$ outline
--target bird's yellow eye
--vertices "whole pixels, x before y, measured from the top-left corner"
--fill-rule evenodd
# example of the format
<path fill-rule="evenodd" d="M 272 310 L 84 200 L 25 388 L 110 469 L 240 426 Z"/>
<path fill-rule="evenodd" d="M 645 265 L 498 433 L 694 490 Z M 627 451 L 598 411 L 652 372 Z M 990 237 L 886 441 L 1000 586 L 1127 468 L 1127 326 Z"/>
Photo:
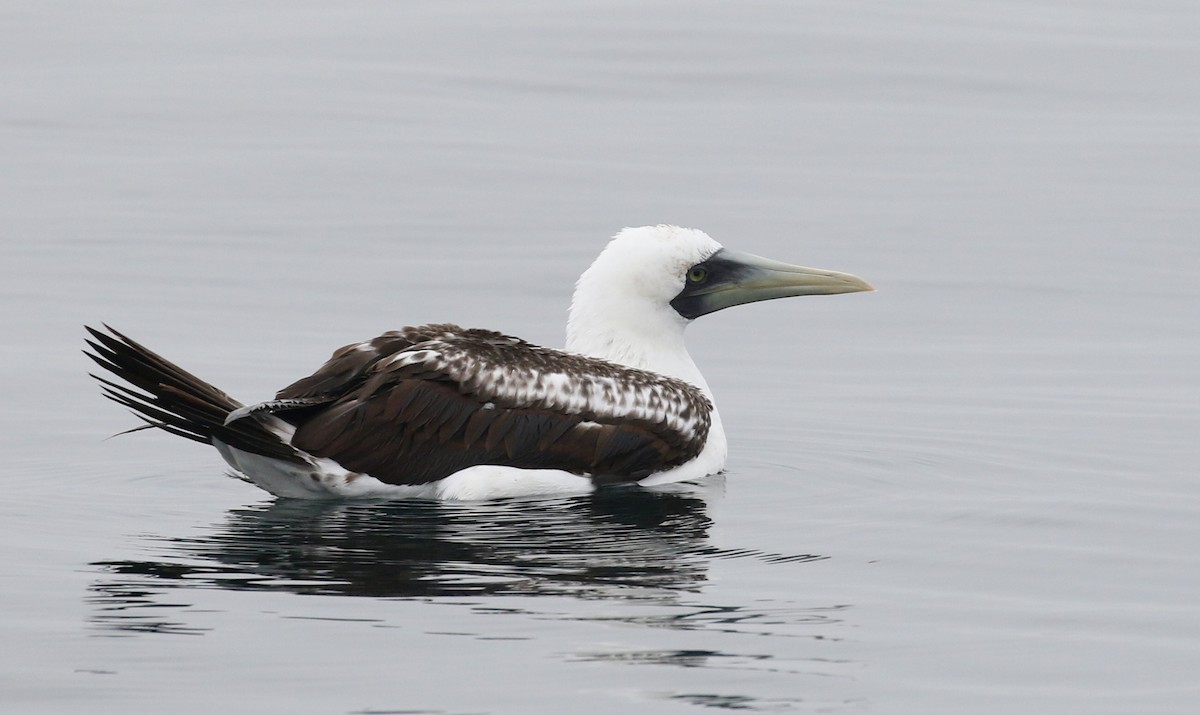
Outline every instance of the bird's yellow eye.
<path fill-rule="evenodd" d="M 697 284 L 702 283 L 708 278 L 708 270 L 702 267 L 692 267 L 687 274 L 687 278 L 690 283 Z"/>

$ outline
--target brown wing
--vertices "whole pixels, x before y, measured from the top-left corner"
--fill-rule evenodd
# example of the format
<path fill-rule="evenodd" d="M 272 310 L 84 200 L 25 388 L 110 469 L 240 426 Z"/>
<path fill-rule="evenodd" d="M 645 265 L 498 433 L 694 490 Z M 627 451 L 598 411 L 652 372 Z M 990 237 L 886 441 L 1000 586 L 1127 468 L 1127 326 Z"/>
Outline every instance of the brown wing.
<path fill-rule="evenodd" d="M 354 372 L 347 369 L 325 385 L 357 385 L 320 410 L 307 409 L 292 439 L 294 446 L 392 484 L 419 484 L 437 480 L 471 465 L 492 464 L 528 468 L 555 468 L 608 481 L 636 479 L 684 463 L 698 454 L 706 440 L 711 404 L 694 386 L 649 373 L 535 346 L 489 331 L 463 331 L 402 347 Z M 300 381 L 279 395 L 304 397 Z"/>
<path fill-rule="evenodd" d="M 335 351 L 329 360 L 310 376 L 303 378 L 280 390 L 276 396 L 277 400 L 337 399 L 360 387 L 366 380 L 372 367 L 378 362 L 414 345 L 434 339 L 447 337 L 465 332 L 461 327 L 451 324 L 428 324 L 387 332 L 371 340 L 347 345 Z"/>

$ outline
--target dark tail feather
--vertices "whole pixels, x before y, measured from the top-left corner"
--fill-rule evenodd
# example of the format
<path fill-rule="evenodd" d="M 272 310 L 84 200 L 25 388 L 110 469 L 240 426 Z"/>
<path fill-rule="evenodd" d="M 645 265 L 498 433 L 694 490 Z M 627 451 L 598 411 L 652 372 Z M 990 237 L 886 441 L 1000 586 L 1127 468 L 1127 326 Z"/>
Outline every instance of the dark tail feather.
<path fill-rule="evenodd" d="M 86 326 L 94 340 L 86 340 L 93 352 L 84 351 L 94 362 L 130 386 L 126 386 L 92 374 L 101 384 L 106 397 L 130 409 L 147 424 L 127 431 L 135 431 L 152 427 L 205 444 L 211 444 L 214 437 L 240 450 L 299 463 L 305 462 L 298 452 L 255 419 L 240 420 L 227 426 L 223 423 L 231 412 L 243 406 L 240 402 L 105 324 L 108 334 Z"/>

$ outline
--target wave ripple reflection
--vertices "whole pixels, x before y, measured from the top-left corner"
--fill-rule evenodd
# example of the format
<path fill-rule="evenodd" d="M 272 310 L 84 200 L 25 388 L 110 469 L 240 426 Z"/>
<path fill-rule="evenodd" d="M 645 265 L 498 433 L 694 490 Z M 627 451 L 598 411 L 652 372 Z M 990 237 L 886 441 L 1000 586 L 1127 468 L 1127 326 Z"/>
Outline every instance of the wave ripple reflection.
<path fill-rule="evenodd" d="M 705 581 L 710 559 L 754 557 L 770 563 L 812 560 L 820 556 L 767 554 L 743 549 L 723 550 L 708 544 L 707 502 L 692 493 L 615 489 L 580 498 L 464 504 L 420 502 L 356 503 L 318 503 L 287 500 L 233 511 L 205 534 L 157 540 L 167 550 L 160 560 L 94 562 L 109 575 L 90 586 L 96 624 L 121 631 L 189 632 L 161 618 L 163 605 L 151 596 L 168 588 L 211 588 L 372 597 L 463 597 L 483 595 L 554 595 L 662 602 L 685 592 L 696 592 Z"/>

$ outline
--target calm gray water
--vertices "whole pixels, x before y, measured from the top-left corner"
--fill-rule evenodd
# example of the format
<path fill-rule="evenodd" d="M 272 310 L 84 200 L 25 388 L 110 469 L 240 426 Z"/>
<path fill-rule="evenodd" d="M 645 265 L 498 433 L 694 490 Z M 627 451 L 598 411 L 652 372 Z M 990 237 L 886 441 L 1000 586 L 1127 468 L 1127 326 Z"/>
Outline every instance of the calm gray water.
<path fill-rule="evenodd" d="M 9 3 L 0 13 L 0 334 L 5 498 L 0 504 L 0 710 L 17 713 L 593 713 L 739 711 L 834 713 L 1194 713 L 1200 698 L 1200 199 L 1200 12 L 1191 0 L 1124 2 L 757 2 L 153 3 Z M 733 248 L 866 276 L 878 293 L 757 304 L 704 318 L 691 329 L 692 350 L 716 392 L 734 449 L 726 475 L 669 493 L 615 492 L 597 498 L 472 504 L 300 504 L 278 501 L 227 477 L 215 452 L 162 434 L 103 439 L 135 422 L 99 396 L 82 355 L 82 324 L 107 321 L 247 401 L 261 399 L 317 366 L 336 346 L 406 324 L 453 320 L 559 346 L 573 280 L 616 229 L 658 221 L 698 226 Z"/>

